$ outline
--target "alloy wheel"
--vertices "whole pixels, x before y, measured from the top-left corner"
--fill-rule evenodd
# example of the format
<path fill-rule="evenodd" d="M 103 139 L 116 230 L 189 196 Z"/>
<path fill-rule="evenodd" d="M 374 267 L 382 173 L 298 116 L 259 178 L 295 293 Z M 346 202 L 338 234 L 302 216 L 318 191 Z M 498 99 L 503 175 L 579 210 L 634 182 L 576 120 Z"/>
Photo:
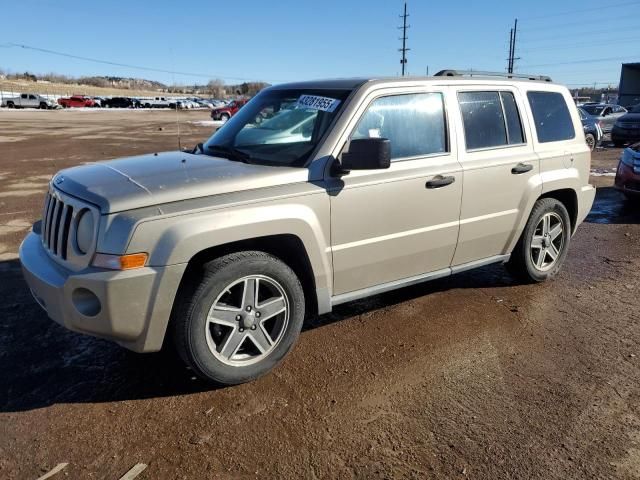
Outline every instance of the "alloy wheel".
<path fill-rule="evenodd" d="M 205 330 L 207 344 L 212 354 L 223 363 L 234 366 L 244 366 L 258 362 L 271 353 L 283 337 L 288 324 L 290 311 L 288 297 L 282 286 L 275 279 L 262 275 L 251 275 L 239 279 L 228 285 L 216 299 L 208 312 Z"/>
<path fill-rule="evenodd" d="M 541 217 L 536 227 L 531 241 L 530 250 L 531 260 L 536 269 L 543 271 L 549 271 L 556 263 L 564 246 L 565 240 L 565 226 L 561 217 L 556 212 L 548 212 Z"/>

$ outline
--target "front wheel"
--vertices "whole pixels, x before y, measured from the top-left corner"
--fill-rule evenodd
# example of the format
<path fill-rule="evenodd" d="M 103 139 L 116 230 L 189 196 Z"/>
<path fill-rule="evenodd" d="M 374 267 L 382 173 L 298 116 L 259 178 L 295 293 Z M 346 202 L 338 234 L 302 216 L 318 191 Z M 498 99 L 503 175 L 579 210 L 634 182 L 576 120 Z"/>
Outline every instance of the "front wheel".
<path fill-rule="evenodd" d="M 223 113 L 222 115 L 221 113 L 220 120 L 224 123 L 226 123 L 230 118 L 229 114 Z"/>
<path fill-rule="evenodd" d="M 247 251 L 227 255 L 207 263 L 199 274 L 184 288 L 173 317 L 174 339 L 178 353 L 185 362 L 198 376 L 218 384 L 229 385 L 247 382 L 259 377 L 274 368 L 286 355 L 296 340 L 302 327 L 305 311 L 303 290 L 295 273 L 284 263 L 272 255 L 256 251 Z"/>
<path fill-rule="evenodd" d="M 508 269 L 515 275 L 525 282 L 542 282 L 557 275 L 566 257 L 571 237 L 571 221 L 566 207 L 556 199 L 550 198 L 542 198 L 535 203 L 528 221 L 507 265 Z"/>
<path fill-rule="evenodd" d="M 596 139 L 594 135 L 589 133 L 585 135 L 585 139 L 587 144 L 591 151 L 593 151 L 596 147 Z"/>

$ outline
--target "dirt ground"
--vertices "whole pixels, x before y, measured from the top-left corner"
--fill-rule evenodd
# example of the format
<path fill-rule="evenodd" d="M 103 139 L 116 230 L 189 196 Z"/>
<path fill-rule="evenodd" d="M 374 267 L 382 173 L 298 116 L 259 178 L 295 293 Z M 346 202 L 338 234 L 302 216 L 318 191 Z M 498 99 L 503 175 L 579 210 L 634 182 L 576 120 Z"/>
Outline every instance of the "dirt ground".
<path fill-rule="evenodd" d="M 29 295 L 16 258 L 18 246 L 32 222 L 39 218 L 47 179 L 60 168 L 89 161 L 177 148 L 176 112 L 146 111 L 0 111 L 0 312 L 0 479 L 35 479 L 62 462 L 70 464 L 54 478 L 118 479 L 136 463 L 149 464 L 139 479 L 322 478 L 357 479 L 383 478 L 566 479 L 640 478 L 640 232 L 638 207 L 626 203 L 611 187 L 619 150 L 602 148 L 593 155 L 593 182 L 599 186 L 593 211 L 574 237 L 563 272 L 555 281 L 540 285 L 519 285 L 498 265 L 338 307 L 334 313 L 309 321 L 294 351 L 275 372 L 253 383 L 212 391 L 167 354 L 136 355 L 108 342 L 71 333 L 47 319 Z M 212 128 L 187 122 L 207 119 L 206 112 L 179 113 L 183 146 L 206 139 Z"/>

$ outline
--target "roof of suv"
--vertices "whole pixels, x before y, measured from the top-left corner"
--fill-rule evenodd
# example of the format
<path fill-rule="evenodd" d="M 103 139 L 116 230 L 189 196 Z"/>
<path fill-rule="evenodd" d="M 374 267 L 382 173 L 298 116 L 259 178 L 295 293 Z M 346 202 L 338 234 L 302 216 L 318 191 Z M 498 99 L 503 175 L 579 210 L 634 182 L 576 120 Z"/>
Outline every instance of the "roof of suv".
<path fill-rule="evenodd" d="M 352 90 L 361 86 L 366 83 L 416 83 L 421 82 L 472 83 L 476 83 L 480 82 L 485 83 L 532 83 L 550 85 L 555 84 L 547 80 L 531 80 L 519 78 L 513 78 L 478 75 L 476 76 L 430 76 L 414 77 L 410 76 L 400 77 L 371 77 L 349 78 L 327 79 L 306 81 L 287 83 L 275 85 L 270 88 L 279 89 L 321 89 Z"/>

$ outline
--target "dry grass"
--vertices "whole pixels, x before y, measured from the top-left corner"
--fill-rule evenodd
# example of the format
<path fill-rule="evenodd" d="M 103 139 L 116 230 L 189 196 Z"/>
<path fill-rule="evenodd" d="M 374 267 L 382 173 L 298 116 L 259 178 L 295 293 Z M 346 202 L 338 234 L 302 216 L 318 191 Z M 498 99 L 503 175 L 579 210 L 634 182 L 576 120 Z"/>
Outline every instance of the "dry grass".
<path fill-rule="evenodd" d="M 142 90 L 94 87 L 85 85 L 71 84 L 47 83 L 39 83 L 22 80 L 16 80 L 0 79 L 0 91 L 20 93 L 34 93 L 41 94 L 62 95 L 66 96 L 76 94 L 92 96 L 155 96 L 160 93 L 153 90 Z"/>

